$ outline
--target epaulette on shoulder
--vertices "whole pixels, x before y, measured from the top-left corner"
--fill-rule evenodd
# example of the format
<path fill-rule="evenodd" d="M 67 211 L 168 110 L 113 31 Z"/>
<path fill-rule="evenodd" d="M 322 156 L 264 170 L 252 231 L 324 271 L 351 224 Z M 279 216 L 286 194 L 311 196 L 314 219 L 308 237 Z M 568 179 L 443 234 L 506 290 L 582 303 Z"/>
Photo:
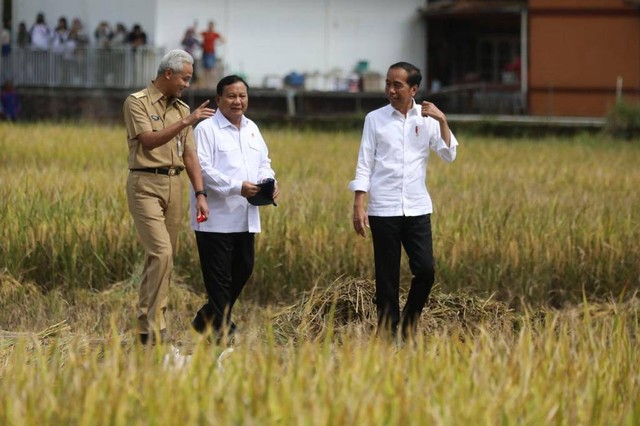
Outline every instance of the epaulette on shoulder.
<path fill-rule="evenodd" d="M 175 101 L 183 107 L 187 109 L 189 109 L 188 103 L 187 105 L 184 101 L 180 100 L 182 99 L 178 99 Z"/>
<path fill-rule="evenodd" d="M 132 94 L 132 96 L 138 99 L 142 98 L 147 96 L 147 93 L 143 90 Z"/>

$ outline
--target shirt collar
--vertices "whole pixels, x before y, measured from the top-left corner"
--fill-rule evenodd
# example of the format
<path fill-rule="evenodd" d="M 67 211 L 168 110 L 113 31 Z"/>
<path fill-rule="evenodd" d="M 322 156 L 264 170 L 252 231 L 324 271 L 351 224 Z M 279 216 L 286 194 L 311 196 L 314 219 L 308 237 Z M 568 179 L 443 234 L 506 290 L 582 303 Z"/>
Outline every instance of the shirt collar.
<path fill-rule="evenodd" d="M 148 87 L 149 96 L 152 103 L 156 103 L 164 97 L 165 97 L 163 93 L 155 86 L 153 82 L 151 82 Z"/>
<path fill-rule="evenodd" d="M 150 99 L 153 105 L 158 102 L 163 101 L 163 107 L 167 108 L 174 105 L 177 102 L 178 98 L 173 98 L 170 100 L 156 87 L 152 81 L 147 88 L 149 93 Z"/>
<path fill-rule="evenodd" d="M 416 105 L 415 99 L 412 98 L 412 104 L 408 111 L 407 112 L 407 116 L 417 115 L 418 113 L 417 109 L 416 108 L 417 103 Z M 390 104 L 388 104 L 389 111 L 389 115 L 392 116 L 395 114 L 402 116 L 402 113 L 401 113 L 397 110 Z"/>
<path fill-rule="evenodd" d="M 230 126 L 235 127 L 235 125 L 230 122 L 222 113 L 219 108 L 218 108 L 212 118 L 215 119 L 215 120 L 220 128 L 228 127 Z M 247 118 L 243 115 L 241 119 L 240 128 L 241 126 L 241 128 L 245 126 L 247 122 Z"/>

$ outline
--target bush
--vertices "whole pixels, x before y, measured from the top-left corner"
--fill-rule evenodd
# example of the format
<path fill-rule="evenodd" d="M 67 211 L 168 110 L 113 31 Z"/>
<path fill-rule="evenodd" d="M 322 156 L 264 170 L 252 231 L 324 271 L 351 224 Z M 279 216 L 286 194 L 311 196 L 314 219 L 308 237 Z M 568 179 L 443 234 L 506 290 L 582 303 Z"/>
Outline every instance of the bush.
<path fill-rule="evenodd" d="M 622 101 L 618 101 L 608 113 L 606 118 L 605 131 L 612 136 L 630 140 L 640 135 L 640 103 L 630 103 Z"/>

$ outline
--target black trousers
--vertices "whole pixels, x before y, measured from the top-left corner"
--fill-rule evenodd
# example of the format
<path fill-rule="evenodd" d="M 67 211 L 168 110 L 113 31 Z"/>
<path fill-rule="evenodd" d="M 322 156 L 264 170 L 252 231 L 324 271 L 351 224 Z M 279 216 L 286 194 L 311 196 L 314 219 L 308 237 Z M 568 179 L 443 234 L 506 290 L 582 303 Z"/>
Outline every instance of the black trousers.
<path fill-rule="evenodd" d="M 387 217 L 369 216 L 374 252 L 376 287 L 376 300 L 379 332 L 388 333 L 395 338 L 399 324 L 405 338 L 414 333 L 422 311 L 426 303 L 435 279 L 435 273 L 430 215 L 412 217 L 402 216 Z M 399 298 L 399 287 L 401 256 L 401 246 L 408 256 L 410 269 L 413 277 L 406 304 L 400 315 Z"/>
<path fill-rule="evenodd" d="M 254 240 L 255 234 L 247 232 L 237 233 L 216 233 L 195 231 L 203 278 L 208 297 L 207 303 L 200 308 L 192 324 L 197 331 L 204 332 L 208 326 L 219 335 L 224 332 L 223 326 L 232 334 L 235 329 L 235 325 L 231 320 L 231 311 L 240 294 L 253 271 L 254 263 Z"/>

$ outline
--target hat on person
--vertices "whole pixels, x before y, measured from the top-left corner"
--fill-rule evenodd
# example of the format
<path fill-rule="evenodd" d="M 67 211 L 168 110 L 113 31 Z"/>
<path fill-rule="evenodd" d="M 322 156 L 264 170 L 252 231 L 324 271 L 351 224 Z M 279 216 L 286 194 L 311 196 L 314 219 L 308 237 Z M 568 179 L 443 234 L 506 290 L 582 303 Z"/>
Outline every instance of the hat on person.
<path fill-rule="evenodd" d="M 255 206 L 260 206 L 274 204 L 272 205 L 277 206 L 276 202 L 274 201 L 273 196 L 275 189 L 275 179 L 269 178 L 260 183 L 256 185 L 262 189 L 254 196 L 248 198 L 249 203 Z"/>

